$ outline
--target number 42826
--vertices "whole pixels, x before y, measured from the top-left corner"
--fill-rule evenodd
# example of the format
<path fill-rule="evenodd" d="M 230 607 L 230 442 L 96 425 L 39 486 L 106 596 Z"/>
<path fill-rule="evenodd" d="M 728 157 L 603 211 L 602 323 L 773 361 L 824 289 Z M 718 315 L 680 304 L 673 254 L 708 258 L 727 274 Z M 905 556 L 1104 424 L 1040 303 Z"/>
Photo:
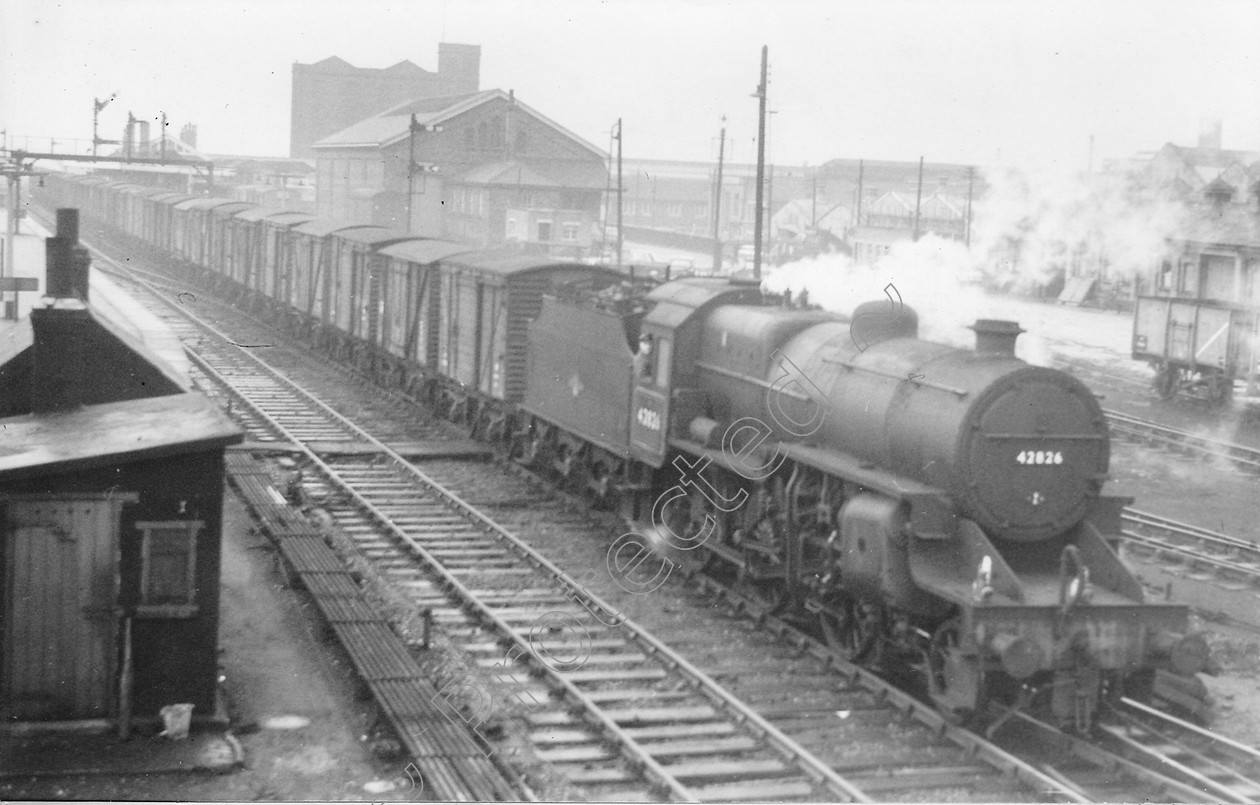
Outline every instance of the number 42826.
<path fill-rule="evenodd" d="M 1062 464 L 1064 460 L 1061 451 L 1022 451 L 1016 456 L 1016 461 L 1021 464 L 1031 465 L 1033 464 L 1037 465 Z"/>

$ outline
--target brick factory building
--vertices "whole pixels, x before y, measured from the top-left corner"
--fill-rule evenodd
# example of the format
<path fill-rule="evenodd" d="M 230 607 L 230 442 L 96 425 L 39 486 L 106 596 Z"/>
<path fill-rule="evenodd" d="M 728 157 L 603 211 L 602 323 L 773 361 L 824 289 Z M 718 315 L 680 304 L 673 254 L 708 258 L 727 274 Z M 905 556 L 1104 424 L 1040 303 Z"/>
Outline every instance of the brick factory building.
<path fill-rule="evenodd" d="M 290 157 L 310 159 L 316 155 L 311 146 L 317 141 L 407 100 L 472 93 L 479 91 L 480 45 L 439 43 L 438 71 L 431 72 L 405 60 L 387 68 L 358 68 L 335 56 L 311 64 L 293 63 L 292 74 Z"/>
<path fill-rule="evenodd" d="M 514 242 L 533 252 L 577 258 L 590 248 L 608 178 L 606 153 L 507 93 L 497 89 L 459 96 L 413 100 L 365 119 L 316 143 L 317 215 L 349 223 L 372 224 L 483 246 Z M 411 156 L 424 169 L 409 176 Z"/>

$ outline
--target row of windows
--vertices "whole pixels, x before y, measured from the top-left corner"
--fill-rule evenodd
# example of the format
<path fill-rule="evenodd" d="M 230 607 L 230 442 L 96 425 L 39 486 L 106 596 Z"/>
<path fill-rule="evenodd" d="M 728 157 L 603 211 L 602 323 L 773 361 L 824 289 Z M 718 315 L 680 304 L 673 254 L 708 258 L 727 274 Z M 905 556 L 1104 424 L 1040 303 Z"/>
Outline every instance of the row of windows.
<path fill-rule="evenodd" d="M 865 264 L 869 262 L 873 262 L 890 253 L 891 246 L 887 244 L 879 244 L 856 241 L 854 244 L 854 255 L 855 261 Z"/>
<path fill-rule="evenodd" d="M 1175 270 L 1171 262 L 1165 261 L 1161 265 L 1157 280 L 1159 290 L 1197 297 L 1227 300 L 1233 300 L 1235 296 L 1234 273 L 1234 258 L 1208 255 L 1195 259 L 1182 260 Z M 1238 290 L 1240 298 L 1234 301 L 1247 302 L 1260 302 L 1260 261 L 1250 260 L 1241 268 L 1241 286 Z"/>
<path fill-rule="evenodd" d="M 711 205 L 707 202 L 657 202 L 643 199 L 627 198 L 622 201 L 624 216 L 651 216 L 660 209 L 666 217 L 677 218 L 687 216 L 707 219 L 711 214 Z M 738 219 L 745 213 L 740 207 L 744 197 L 740 194 L 725 193 L 723 198 L 722 209 L 724 217 Z M 615 200 L 611 202 L 615 206 Z"/>
<path fill-rule="evenodd" d="M 489 120 L 478 123 L 475 128 L 471 126 L 464 129 L 464 145 L 466 150 L 493 150 L 502 149 L 506 142 L 505 119 L 501 116 L 495 116 Z M 528 150 L 530 143 L 529 135 L 526 129 L 520 127 L 512 134 L 512 142 L 514 151 L 520 153 Z"/>
<path fill-rule="evenodd" d="M 453 189 L 451 203 L 452 211 L 458 213 L 464 213 L 482 216 L 486 216 L 486 192 L 479 188 L 474 188 L 458 186 Z"/>
<path fill-rule="evenodd" d="M 685 210 L 693 217 L 707 217 L 709 213 L 709 204 L 699 204 L 685 205 L 679 202 L 671 202 L 658 205 L 669 218 L 682 218 Z M 623 204 L 623 214 L 627 216 L 652 216 L 656 207 L 653 202 L 645 201 L 625 200 Z"/>
<path fill-rule="evenodd" d="M 562 222 L 559 228 L 561 241 L 571 243 L 577 242 L 581 224 L 573 222 Z M 536 226 L 536 232 L 537 240 L 541 242 L 549 242 L 553 240 L 554 223 L 550 221 L 537 221 Z M 518 221 L 514 218 L 508 218 L 506 222 L 506 236 L 512 238 L 524 233 L 518 232 Z"/>
<path fill-rule="evenodd" d="M 335 159 L 321 160 L 317 179 L 320 186 L 343 185 L 350 184 L 357 185 L 378 185 L 384 182 L 384 163 L 380 158 L 374 159 Z"/>

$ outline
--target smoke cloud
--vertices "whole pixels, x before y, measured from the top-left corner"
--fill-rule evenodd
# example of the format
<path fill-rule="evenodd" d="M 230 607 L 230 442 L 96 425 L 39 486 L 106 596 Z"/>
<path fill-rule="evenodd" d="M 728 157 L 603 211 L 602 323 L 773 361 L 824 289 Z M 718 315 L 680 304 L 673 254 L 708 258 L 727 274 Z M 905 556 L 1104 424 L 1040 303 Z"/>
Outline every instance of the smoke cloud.
<path fill-rule="evenodd" d="M 985 174 L 989 192 L 975 203 L 971 248 L 958 241 L 929 234 L 916 241 L 899 241 L 874 265 L 861 265 L 843 254 L 822 255 L 783 265 L 769 275 L 762 286 L 769 292 L 808 290 L 811 302 L 848 316 L 859 303 L 898 296 L 920 314 L 920 338 L 970 349 L 975 338 L 968 328 L 977 318 L 1011 318 L 992 291 L 1040 295 L 1060 276 L 1099 275 L 1130 282 L 1148 275 L 1168 251 L 1168 240 L 1184 229 L 1182 206 L 1158 197 L 1154 190 L 1130 176 L 1115 174 L 1084 175 L 1044 169 L 1002 168 Z M 1049 365 L 1053 350 L 1036 332 L 1022 337 L 1020 355 L 1030 362 Z"/>

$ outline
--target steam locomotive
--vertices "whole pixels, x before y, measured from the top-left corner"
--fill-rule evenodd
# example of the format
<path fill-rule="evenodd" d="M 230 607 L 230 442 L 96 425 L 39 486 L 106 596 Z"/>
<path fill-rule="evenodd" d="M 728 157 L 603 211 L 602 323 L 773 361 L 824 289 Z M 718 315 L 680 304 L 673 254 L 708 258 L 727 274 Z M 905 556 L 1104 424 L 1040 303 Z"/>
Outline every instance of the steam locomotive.
<path fill-rule="evenodd" d="M 756 283 L 690 277 L 653 286 L 608 268 L 495 252 L 368 227 L 348 227 L 226 200 L 192 198 L 141 187 L 52 175 L 44 200 L 81 207 L 84 217 L 125 247 L 161 256 L 189 275 L 210 282 L 329 353 L 389 383 L 423 395 L 480 435 L 505 441 L 515 460 L 556 475 L 600 504 L 654 525 L 650 540 L 669 548 L 663 564 L 684 556 L 754 592 L 785 617 L 809 619 L 838 650 L 855 662 L 916 670 L 939 709 L 960 719 L 996 702 L 1084 730 L 1111 696 L 1175 698 L 1210 661 L 1205 641 L 1189 630 L 1187 607 L 1145 601 L 1141 586 L 1112 549 L 1125 499 L 1102 494 L 1109 463 L 1109 436 L 1103 413 L 1090 391 L 1070 375 L 1028 365 L 1013 355 L 1020 328 L 1012 322 L 978 321 L 974 351 L 918 340 L 915 312 L 901 303 L 867 303 L 848 318 L 764 294 Z M 644 587 L 642 551 L 630 562 L 609 561 L 620 584 Z"/>
<path fill-rule="evenodd" d="M 1188 633 L 1186 607 L 1145 602 L 1141 586 L 1112 550 L 1122 508 L 1131 500 L 1101 494 L 1110 461 L 1106 418 L 1091 392 L 1069 374 L 1028 365 L 1014 356 L 1017 323 L 978 320 L 974 351 L 918 340 L 916 315 L 908 306 L 867 303 L 848 318 L 814 309 L 777 305 L 755 286 L 720 279 L 687 279 L 661 285 L 628 312 L 601 305 L 599 293 L 580 301 L 548 298 L 529 331 L 531 368 L 515 449 L 527 462 L 578 475 L 596 497 L 631 493 L 641 520 L 649 507 L 661 541 L 706 563 L 708 571 L 741 580 L 782 613 L 815 617 L 826 639 L 853 661 L 918 670 L 938 708 L 961 719 L 993 702 L 1030 710 L 1073 728 L 1087 728 L 1107 695 L 1148 696 L 1204 669 L 1210 659 L 1202 636 Z"/>

